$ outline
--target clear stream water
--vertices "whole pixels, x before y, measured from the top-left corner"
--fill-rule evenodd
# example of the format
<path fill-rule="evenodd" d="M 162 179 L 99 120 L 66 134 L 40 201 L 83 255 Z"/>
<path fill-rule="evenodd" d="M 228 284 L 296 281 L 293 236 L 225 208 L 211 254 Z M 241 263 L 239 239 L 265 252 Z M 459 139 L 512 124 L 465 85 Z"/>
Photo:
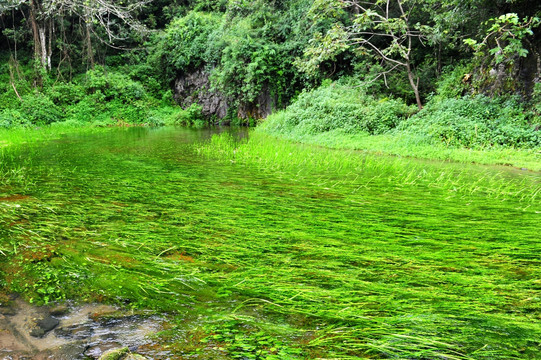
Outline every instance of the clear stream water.
<path fill-rule="evenodd" d="M 82 302 L 106 301 L 128 307 L 152 309 L 171 314 L 171 326 L 180 334 L 171 341 L 170 353 L 186 354 L 195 351 L 177 337 L 195 342 L 194 327 L 215 335 L 242 323 L 248 342 L 253 327 L 275 338 L 270 354 L 288 346 L 301 348 L 302 355 L 287 356 L 311 358 L 328 354 L 393 356 L 412 349 L 454 354 L 459 358 L 505 358 L 509 356 L 532 358 L 541 351 L 541 253 L 539 196 L 527 200 L 480 191 L 468 193 L 422 181 L 412 183 L 383 166 L 352 174 L 321 168 L 303 173 L 290 168 L 280 171 L 200 155 L 194 148 L 221 130 L 193 130 L 181 128 L 129 128 L 92 135 L 74 135 L 21 149 L 4 158 L 5 166 L 21 170 L 22 177 L 0 186 L 0 248 L 3 252 L 2 283 L 8 290 L 28 293 L 37 301 L 67 297 Z M 485 179 L 504 179 L 531 194 L 540 186 L 541 174 L 509 168 L 453 164 L 359 155 L 359 161 L 396 163 L 403 161 L 427 174 L 460 173 L 463 184 Z M 202 342 L 199 358 L 219 358 L 216 348 Z M 222 343 L 235 342 L 225 334 Z M 235 136 L 244 137 L 248 134 L 240 130 Z"/>

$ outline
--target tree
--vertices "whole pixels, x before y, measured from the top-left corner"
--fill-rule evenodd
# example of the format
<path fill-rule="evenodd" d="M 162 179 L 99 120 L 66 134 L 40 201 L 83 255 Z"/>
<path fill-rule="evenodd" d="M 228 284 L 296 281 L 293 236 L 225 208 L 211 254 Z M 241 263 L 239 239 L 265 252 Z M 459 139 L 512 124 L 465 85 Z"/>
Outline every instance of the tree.
<path fill-rule="evenodd" d="M 88 62 L 93 66 L 93 49 L 92 42 L 93 38 L 109 46 L 117 46 L 116 43 L 126 39 L 122 34 L 124 28 L 140 33 L 145 30 L 144 26 L 135 18 L 136 13 L 152 0 L 130 0 L 121 2 L 109 0 L 0 0 L 0 13 L 19 8 L 27 13 L 33 39 L 34 57 L 39 68 L 46 71 L 51 70 L 51 59 L 55 41 L 57 23 L 61 23 L 66 16 L 75 16 L 83 28 L 84 40 Z"/>
<path fill-rule="evenodd" d="M 376 56 L 384 67 L 378 76 L 385 76 L 389 73 L 398 69 L 406 71 L 409 83 L 414 93 L 419 110 L 423 108 L 419 88 L 419 77 L 415 69 L 414 54 L 417 46 L 422 45 L 431 29 L 428 25 L 422 25 L 412 20 L 414 12 L 419 4 L 412 0 L 379 0 L 366 3 L 353 0 L 337 0 L 325 1 L 319 0 L 314 2 L 314 6 L 311 11 L 312 15 L 324 14 L 341 9 L 350 9 L 353 14 L 353 19 L 350 25 L 345 25 L 341 22 L 336 24 L 324 36 L 320 34 L 313 39 L 312 46 L 305 51 L 305 59 L 309 60 L 296 62 L 302 70 L 310 72 L 317 68 L 321 62 L 332 58 L 342 51 L 352 48 L 360 55 Z"/>
<path fill-rule="evenodd" d="M 464 40 L 465 43 L 473 48 L 476 52 L 476 56 L 481 57 L 485 56 L 485 50 L 492 57 L 495 64 L 499 64 L 505 60 L 516 56 L 525 58 L 528 54 L 528 50 L 525 46 L 524 42 L 527 37 L 534 35 L 533 29 L 537 27 L 541 24 L 541 19 L 538 17 L 525 17 L 522 21 L 516 13 L 508 13 L 489 20 L 490 26 L 486 35 L 480 43 L 475 40 L 470 38 Z"/>

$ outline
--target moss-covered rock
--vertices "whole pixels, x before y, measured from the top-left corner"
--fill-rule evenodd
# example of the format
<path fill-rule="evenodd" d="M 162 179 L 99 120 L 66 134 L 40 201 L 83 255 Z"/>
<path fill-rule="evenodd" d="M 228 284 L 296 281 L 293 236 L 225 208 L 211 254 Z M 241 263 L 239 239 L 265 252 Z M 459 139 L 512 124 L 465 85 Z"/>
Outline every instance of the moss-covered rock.
<path fill-rule="evenodd" d="M 100 356 L 99 360 L 123 360 L 129 353 L 129 349 L 126 347 L 122 348 L 117 348 L 109 350 L 105 352 Z"/>
<path fill-rule="evenodd" d="M 118 348 L 109 350 L 103 353 L 98 360 L 147 360 L 147 358 L 143 356 L 138 354 L 130 353 L 129 349 L 126 347 L 122 347 L 124 348 Z"/>

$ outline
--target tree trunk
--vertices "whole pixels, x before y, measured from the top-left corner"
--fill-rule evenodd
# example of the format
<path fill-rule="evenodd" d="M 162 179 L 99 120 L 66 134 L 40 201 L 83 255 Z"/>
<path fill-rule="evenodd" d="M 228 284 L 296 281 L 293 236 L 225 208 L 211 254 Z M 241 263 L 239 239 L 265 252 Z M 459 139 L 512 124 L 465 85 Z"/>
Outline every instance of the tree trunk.
<path fill-rule="evenodd" d="M 419 91 L 418 86 L 418 82 L 415 81 L 415 77 L 411 68 L 409 61 L 407 61 L 406 65 L 408 77 L 411 86 L 415 94 L 416 100 L 419 110 L 423 110 L 423 105 L 421 100 Z"/>
<path fill-rule="evenodd" d="M 43 67 L 42 56 L 42 48 L 40 38 L 40 33 L 38 23 L 36 18 L 37 12 L 37 6 L 34 0 L 30 0 L 30 9 L 29 14 L 30 22 L 34 44 L 34 52 L 35 72 L 35 76 L 34 87 L 41 87 L 42 83 L 41 73 L 38 70 Z M 41 66 L 36 66 L 39 61 Z"/>
<path fill-rule="evenodd" d="M 34 42 L 34 52 L 35 60 L 40 60 L 41 58 L 41 53 L 40 36 L 38 28 L 38 24 L 36 18 L 37 9 L 34 0 L 31 0 L 30 5 L 30 20 L 32 31 L 33 38 Z"/>
<path fill-rule="evenodd" d="M 47 53 L 46 32 L 46 28 L 44 24 L 43 27 L 39 27 L 38 29 L 39 33 L 39 41 L 41 48 L 40 55 L 41 53 L 41 59 L 40 61 L 42 68 L 47 69 Z"/>
<path fill-rule="evenodd" d="M 94 69 L 95 64 L 93 51 L 91 35 L 91 27 L 92 25 L 88 16 L 85 20 L 86 38 L 85 37 L 87 52 L 87 57 L 91 68 Z"/>
<path fill-rule="evenodd" d="M 48 71 L 51 71 L 52 67 L 52 43 L 54 28 L 54 23 L 52 19 L 49 22 L 49 32 L 48 39 L 47 58 L 47 67 Z"/>

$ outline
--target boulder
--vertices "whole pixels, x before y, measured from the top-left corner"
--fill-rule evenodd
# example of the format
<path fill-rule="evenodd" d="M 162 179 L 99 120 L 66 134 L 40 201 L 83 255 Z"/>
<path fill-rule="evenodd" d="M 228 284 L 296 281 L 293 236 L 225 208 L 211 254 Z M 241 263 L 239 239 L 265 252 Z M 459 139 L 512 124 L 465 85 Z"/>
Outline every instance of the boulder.
<path fill-rule="evenodd" d="M 216 91 L 212 90 L 209 77 L 209 73 L 203 70 L 197 70 L 190 73 L 186 73 L 180 76 L 175 80 L 174 89 L 174 99 L 181 107 L 186 108 L 194 103 L 199 104 L 202 108 L 203 115 L 210 117 L 214 117 L 218 119 L 223 119 L 227 114 L 229 106 L 225 96 Z"/>
<path fill-rule="evenodd" d="M 217 91 L 212 89 L 211 83 L 208 72 L 204 70 L 197 70 L 192 72 L 182 74 L 175 80 L 174 87 L 174 99 L 182 108 L 186 108 L 195 103 L 200 105 L 204 116 L 221 120 L 227 115 L 233 103 L 232 99 L 227 99 L 224 95 Z M 271 92 L 268 86 L 263 86 L 260 93 L 252 103 L 241 103 L 237 109 L 237 117 L 241 119 L 260 119 L 265 118 L 273 111 L 276 106 L 275 97 L 271 95 Z"/>
<path fill-rule="evenodd" d="M 59 320 L 53 317 L 49 314 L 44 314 L 38 317 L 33 318 L 30 324 L 30 329 L 29 333 L 31 336 L 40 338 L 53 329 L 59 324 Z"/>
<path fill-rule="evenodd" d="M 137 354 L 131 353 L 127 347 L 122 347 L 124 348 L 118 348 L 109 350 L 104 353 L 100 356 L 98 360 L 148 360 L 147 358 L 141 355 Z"/>

